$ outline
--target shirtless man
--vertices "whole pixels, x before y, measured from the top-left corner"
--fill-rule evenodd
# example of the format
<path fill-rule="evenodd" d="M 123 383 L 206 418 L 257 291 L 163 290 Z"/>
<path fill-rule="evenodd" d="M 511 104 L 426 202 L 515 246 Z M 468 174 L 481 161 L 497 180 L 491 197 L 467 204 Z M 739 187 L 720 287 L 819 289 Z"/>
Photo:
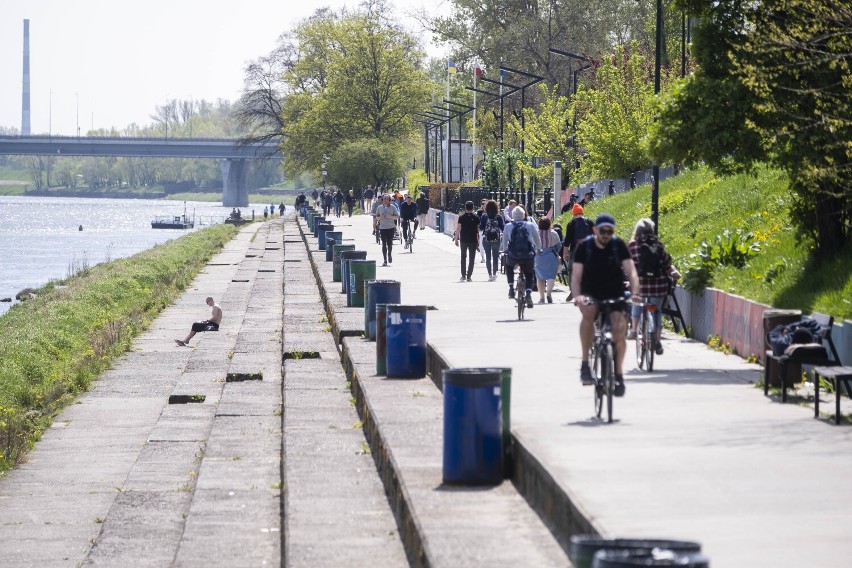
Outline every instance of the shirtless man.
<path fill-rule="evenodd" d="M 212 307 L 212 313 L 209 319 L 193 323 L 192 328 L 188 336 L 183 340 L 179 339 L 175 339 L 175 342 L 180 346 L 188 346 L 188 343 L 197 332 L 212 331 L 218 331 L 222 316 L 222 310 L 214 301 L 213 297 L 207 297 L 206 300 L 207 305 Z"/>

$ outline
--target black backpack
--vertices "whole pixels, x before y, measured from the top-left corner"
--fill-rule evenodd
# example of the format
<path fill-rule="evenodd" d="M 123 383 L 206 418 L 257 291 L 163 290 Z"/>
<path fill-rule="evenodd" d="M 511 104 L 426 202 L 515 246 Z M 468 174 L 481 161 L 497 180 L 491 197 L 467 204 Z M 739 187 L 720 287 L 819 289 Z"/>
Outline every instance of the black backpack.
<path fill-rule="evenodd" d="M 509 257 L 519 259 L 530 257 L 533 251 L 532 245 L 529 241 L 529 237 L 527 229 L 523 221 L 513 221 L 513 230 L 511 234 L 508 249 Z"/>
<path fill-rule="evenodd" d="M 664 276 L 664 271 L 665 251 L 663 245 L 658 241 L 654 235 L 647 235 L 642 237 L 638 240 L 639 248 L 639 262 L 637 266 L 638 275 L 642 277 L 657 278 Z"/>
<path fill-rule="evenodd" d="M 574 241 L 575 245 L 580 243 L 593 233 L 593 223 L 584 217 L 580 217 L 573 221 L 574 225 Z"/>
<path fill-rule="evenodd" d="M 486 217 L 486 223 L 485 228 L 483 232 L 484 236 L 486 242 L 498 242 L 500 239 L 501 233 L 498 221 L 496 217 Z"/>

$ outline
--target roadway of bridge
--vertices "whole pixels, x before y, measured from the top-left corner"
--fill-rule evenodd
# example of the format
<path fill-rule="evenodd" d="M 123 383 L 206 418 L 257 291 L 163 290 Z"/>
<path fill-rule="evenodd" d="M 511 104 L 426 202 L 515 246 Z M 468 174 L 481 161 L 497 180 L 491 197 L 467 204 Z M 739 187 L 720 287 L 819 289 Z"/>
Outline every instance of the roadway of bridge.
<path fill-rule="evenodd" d="M 193 158 L 236 159 L 280 158 L 278 143 L 273 142 L 243 144 L 237 139 L 211 138 L 144 138 L 110 137 L 8 136 L 2 136 L 0 140 L 0 154 L 11 155 L 97 156 L 130 157 L 170 157 Z"/>

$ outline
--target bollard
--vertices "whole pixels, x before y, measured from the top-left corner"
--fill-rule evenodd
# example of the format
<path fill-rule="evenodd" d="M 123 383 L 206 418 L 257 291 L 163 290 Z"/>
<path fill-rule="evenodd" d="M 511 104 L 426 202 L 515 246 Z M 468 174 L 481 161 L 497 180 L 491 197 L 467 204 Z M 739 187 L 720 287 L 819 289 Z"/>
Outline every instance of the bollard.
<path fill-rule="evenodd" d="M 333 245 L 341 243 L 342 239 L 342 232 L 338 231 L 327 231 L 325 235 L 325 247 L 326 255 L 325 260 L 330 263 L 333 259 Z"/>
<path fill-rule="evenodd" d="M 341 293 L 348 294 L 349 276 L 349 261 L 354 260 L 362 260 L 366 259 L 367 251 L 362 251 L 352 250 L 341 253 Z"/>
<path fill-rule="evenodd" d="M 442 474 L 444 483 L 473 485 L 500 484 L 503 479 L 503 462 L 501 406 L 501 374 L 499 369 L 487 369 L 463 368 L 443 370 L 444 422 L 443 462 Z"/>
<path fill-rule="evenodd" d="M 386 326 L 387 356 L 387 376 L 403 378 L 422 378 L 426 376 L 426 340 L 425 335 L 427 306 L 390 305 L 388 309 Z"/>
<path fill-rule="evenodd" d="M 656 539 L 603 538 L 595 535 L 575 535 L 570 538 L 569 557 L 576 568 L 592 568 L 596 553 L 601 550 L 614 551 L 629 551 L 649 553 L 654 549 L 667 550 L 680 554 L 700 552 L 701 548 L 700 543 L 689 541 L 679 541 Z"/>
<path fill-rule="evenodd" d="M 380 303 L 376 305 L 376 321 L 377 325 L 376 340 L 376 375 L 386 375 L 387 352 L 386 329 L 388 304 Z"/>
<path fill-rule="evenodd" d="M 347 307 L 364 307 L 364 289 L 365 281 L 375 279 L 376 275 L 376 260 L 349 260 L 349 284 L 347 292 Z"/>
<path fill-rule="evenodd" d="M 341 260 L 340 256 L 343 252 L 355 250 L 355 245 L 345 244 L 336 244 L 331 248 L 333 249 L 332 258 L 332 270 L 333 282 L 341 282 L 342 277 Z"/>
<path fill-rule="evenodd" d="M 334 227 L 332 223 L 324 223 L 320 225 L 318 232 L 318 244 L 319 250 L 326 251 L 326 243 L 327 233 L 333 231 Z"/>
<path fill-rule="evenodd" d="M 375 306 L 379 303 L 397 304 L 401 302 L 401 282 L 393 280 L 370 280 L 364 283 L 366 287 L 364 303 L 365 309 L 365 320 L 364 333 L 367 338 L 372 341 L 376 340 L 377 333 L 376 326 L 376 310 Z"/>

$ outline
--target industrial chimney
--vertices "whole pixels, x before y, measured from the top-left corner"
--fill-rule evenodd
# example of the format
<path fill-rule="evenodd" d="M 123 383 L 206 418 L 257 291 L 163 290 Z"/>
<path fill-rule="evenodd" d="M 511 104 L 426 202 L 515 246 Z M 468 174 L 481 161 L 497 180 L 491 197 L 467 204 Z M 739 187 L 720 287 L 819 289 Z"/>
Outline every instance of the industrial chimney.
<path fill-rule="evenodd" d="M 31 135 L 31 130 L 30 117 L 31 113 L 30 106 L 30 61 L 29 38 L 29 20 L 24 18 L 23 47 L 23 81 L 22 104 L 22 117 L 21 134 L 25 136 Z"/>

